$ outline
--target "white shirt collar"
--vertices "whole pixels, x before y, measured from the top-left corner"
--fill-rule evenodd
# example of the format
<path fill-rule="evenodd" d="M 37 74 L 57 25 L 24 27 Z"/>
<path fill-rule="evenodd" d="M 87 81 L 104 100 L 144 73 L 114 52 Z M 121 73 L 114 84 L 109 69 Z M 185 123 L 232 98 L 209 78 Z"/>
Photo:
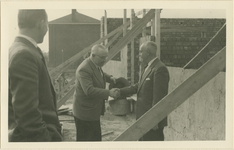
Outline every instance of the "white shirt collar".
<path fill-rule="evenodd" d="M 151 60 L 148 64 L 148 68 L 150 66 L 157 57 L 155 57 L 155 58 Z"/>
<path fill-rule="evenodd" d="M 38 47 L 36 41 L 30 37 L 25 35 L 19 34 L 18 37 L 21 37 L 26 39 L 32 43 L 36 48 Z"/>

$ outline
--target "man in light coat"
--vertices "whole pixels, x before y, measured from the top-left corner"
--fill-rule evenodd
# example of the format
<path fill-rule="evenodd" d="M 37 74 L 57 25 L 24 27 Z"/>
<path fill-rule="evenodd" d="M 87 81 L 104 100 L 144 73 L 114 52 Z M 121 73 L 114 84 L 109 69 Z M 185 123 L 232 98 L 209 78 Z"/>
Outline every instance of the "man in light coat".
<path fill-rule="evenodd" d="M 85 59 L 79 66 L 76 71 L 76 77 L 75 90 L 73 100 L 73 111 L 76 127 L 77 132 L 76 141 L 102 141 L 101 136 L 100 115 L 104 115 L 105 109 L 105 100 L 107 100 L 109 96 L 114 97 L 116 96 L 115 88 L 110 90 L 105 89 L 106 85 L 106 82 L 115 82 L 115 78 L 103 72 L 101 67 L 105 64 L 108 53 L 107 49 L 102 45 L 97 44 L 92 47 L 90 57 Z"/>

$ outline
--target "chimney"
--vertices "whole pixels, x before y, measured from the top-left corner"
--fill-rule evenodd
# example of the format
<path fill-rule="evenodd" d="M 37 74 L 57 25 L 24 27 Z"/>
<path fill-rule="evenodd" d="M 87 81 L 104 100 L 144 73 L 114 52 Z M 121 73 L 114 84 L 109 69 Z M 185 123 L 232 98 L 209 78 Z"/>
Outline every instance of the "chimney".
<path fill-rule="evenodd" d="M 77 13 L 76 9 L 72 9 L 72 22 L 76 22 L 77 21 L 76 14 Z"/>

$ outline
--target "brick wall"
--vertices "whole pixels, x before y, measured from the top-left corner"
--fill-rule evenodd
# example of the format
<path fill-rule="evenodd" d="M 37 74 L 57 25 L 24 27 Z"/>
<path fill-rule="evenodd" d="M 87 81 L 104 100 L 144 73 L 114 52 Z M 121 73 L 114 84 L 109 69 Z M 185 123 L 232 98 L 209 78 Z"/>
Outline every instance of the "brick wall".
<path fill-rule="evenodd" d="M 161 59 L 167 66 L 176 67 L 184 67 L 209 41 L 217 32 L 223 25 L 227 21 L 224 19 L 181 19 L 161 18 Z M 190 68 L 196 69 L 198 68 L 214 55 L 226 45 L 226 35 L 225 35 L 220 39 L 213 45 L 209 49 L 204 55 L 200 57 L 200 59 Z M 123 18 L 107 18 L 107 29 L 109 33 L 115 29 L 123 24 Z M 127 70 L 127 75 L 129 82 L 131 75 L 131 55 L 130 44 L 128 44 L 128 48 L 127 59 L 128 64 L 126 68 Z M 135 77 L 134 81 L 138 83 L 139 76 L 139 72 L 140 68 L 138 62 L 138 57 L 136 55 L 135 59 Z M 135 55 L 139 54 L 139 45 L 140 47 L 139 40 L 142 38 L 140 33 L 139 36 L 135 38 Z M 120 60 L 120 54 L 117 54 L 113 60 Z M 123 37 L 121 35 L 110 47 L 110 48 Z M 147 27 L 147 36 L 150 36 L 150 27 Z M 150 37 L 151 41 L 155 38 Z"/>
<path fill-rule="evenodd" d="M 216 33 L 222 26 L 225 22 L 225 19 L 161 19 L 161 60 L 168 66 L 178 67 L 182 67 L 198 53 Z M 226 45 L 226 39 L 225 35 L 216 42 L 213 46 L 209 47 L 209 51 L 204 54 L 204 55 L 191 67 L 195 69 L 199 67 L 210 58 L 220 50 Z"/>

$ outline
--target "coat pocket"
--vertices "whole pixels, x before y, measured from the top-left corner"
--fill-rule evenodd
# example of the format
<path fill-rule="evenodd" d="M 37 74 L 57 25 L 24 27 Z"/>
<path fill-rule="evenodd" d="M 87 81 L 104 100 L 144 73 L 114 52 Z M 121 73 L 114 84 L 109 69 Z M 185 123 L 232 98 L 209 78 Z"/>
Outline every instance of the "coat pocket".
<path fill-rule="evenodd" d="M 90 102 L 85 102 L 87 103 L 82 102 L 81 105 L 82 107 L 88 109 L 89 108 L 93 108 L 94 106 L 94 104 Z"/>

